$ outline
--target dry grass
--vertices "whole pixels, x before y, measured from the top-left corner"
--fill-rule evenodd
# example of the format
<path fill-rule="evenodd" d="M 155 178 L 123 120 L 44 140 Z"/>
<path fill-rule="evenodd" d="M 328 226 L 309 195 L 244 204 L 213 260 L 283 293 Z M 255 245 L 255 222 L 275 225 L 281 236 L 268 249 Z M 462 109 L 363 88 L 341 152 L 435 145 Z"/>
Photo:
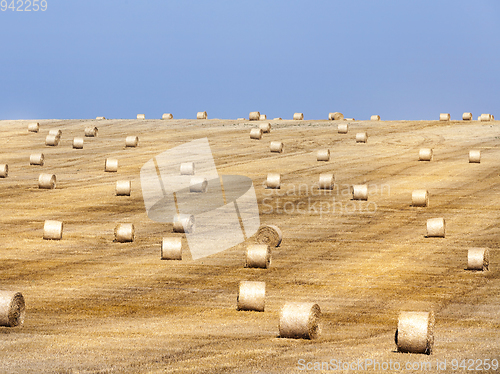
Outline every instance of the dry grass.
<path fill-rule="evenodd" d="M 249 124 L 226 120 L 168 120 L 168 127 L 163 120 L 99 120 L 99 137 L 86 139 L 84 150 L 72 150 L 72 139 L 97 122 L 88 120 L 40 120 L 40 133 L 27 132 L 28 121 L 0 121 L 2 162 L 9 165 L 9 177 L 0 180 L 1 204 L 0 288 L 22 292 L 27 303 L 24 327 L 0 328 L 0 372 L 13 373 L 61 372 L 110 373 L 281 373 L 298 372 L 298 360 L 315 361 L 373 359 L 398 362 L 499 358 L 500 334 L 500 282 L 497 244 L 500 239 L 500 191 L 498 133 L 497 122 L 419 121 L 350 122 L 353 131 L 370 130 L 370 143 L 360 148 L 350 136 L 340 135 L 328 121 L 277 121 L 267 139 L 287 143 L 287 154 L 270 154 L 268 142 L 256 142 L 248 138 Z M 159 254 L 162 236 L 183 236 L 183 248 L 188 248 L 183 234 L 172 232 L 172 225 L 152 222 L 146 215 L 140 190 L 139 171 L 144 163 L 165 149 L 207 136 L 220 174 L 241 174 L 253 179 L 261 212 L 261 224 L 276 224 L 283 232 L 283 244 L 274 250 L 270 269 L 245 268 L 245 249 L 255 238 L 226 251 L 194 261 L 185 253 L 182 261 L 160 261 Z M 432 310 L 436 313 L 434 354 L 424 357 L 395 353 L 394 336 L 399 310 Z M 279 311 L 286 301 L 316 302 L 322 310 L 320 339 L 311 341 L 278 338 Z M 239 281 L 266 281 L 266 308 L 264 313 L 239 312 L 234 308 Z M 465 271 L 469 247 L 490 247 L 490 272 Z M 447 231 L 445 239 L 426 239 L 425 222 L 433 217 L 446 217 Z M 58 242 L 41 239 L 45 219 L 64 221 L 64 238 Z M 136 237 L 133 243 L 114 243 L 115 223 L 134 223 Z M 428 190 L 434 199 L 426 210 L 412 207 L 408 198 L 415 187 Z M 57 190 L 38 190 L 37 181 L 40 171 L 58 175 Z M 336 184 L 331 192 L 311 188 L 323 172 L 336 174 Z M 351 201 L 348 185 L 369 184 L 370 201 Z M 267 172 L 279 169 L 284 177 L 280 191 L 264 189 Z M 132 180 L 132 195 L 126 199 L 114 195 L 116 180 Z M 55 128 L 64 131 L 58 147 L 45 147 L 47 131 Z M 434 148 L 434 162 L 422 164 L 415 156 L 423 146 Z M 133 131 L 141 140 L 141 147 L 125 149 L 122 135 Z M 335 163 L 317 163 L 316 150 L 330 148 Z M 104 173 L 103 161 L 107 158 L 120 159 L 118 173 Z M 29 154 L 45 153 L 44 167 L 29 167 Z M 471 149 L 482 150 L 482 164 L 468 164 L 467 153 Z M 291 206 L 306 209 L 306 215 Z"/>

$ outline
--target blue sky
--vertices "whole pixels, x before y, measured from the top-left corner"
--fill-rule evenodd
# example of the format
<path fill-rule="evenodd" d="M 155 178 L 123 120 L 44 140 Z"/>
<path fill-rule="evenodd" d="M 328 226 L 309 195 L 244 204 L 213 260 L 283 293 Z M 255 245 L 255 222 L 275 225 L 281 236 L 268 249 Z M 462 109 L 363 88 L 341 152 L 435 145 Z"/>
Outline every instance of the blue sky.
<path fill-rule="evenodd" d="M 500 118 L 498 87 L 500 82 L 500 2 L 496 0 L 454 1 L 372 0 L 248 1 L 196 0 L 161 1 L 117 0 L 47 0 L 47 10 L 35 12 L 0 11 L 0 119 L 89 118 L 135 118 L 137 113 L 145 113 L 147 118 L 161 118 L 162 113 L 171 112 L 177 118 L 195 118 L 198 111 L 207 111 L 209 118 L 229 118 L 246 117 L 254 109 L 273 117 L 292 118 L 294 112 L 303 112 L 306 119 L 327 119 L 329 112 L 340 111 L 347 117 L 366 120 L 374 113 L 387 120 L 439 119 L 439 112 L 450 112 L 452 119 L 460 119 L 463 111 L 471 111 L 475 117 L 482 113 L 491 113 Z"/>

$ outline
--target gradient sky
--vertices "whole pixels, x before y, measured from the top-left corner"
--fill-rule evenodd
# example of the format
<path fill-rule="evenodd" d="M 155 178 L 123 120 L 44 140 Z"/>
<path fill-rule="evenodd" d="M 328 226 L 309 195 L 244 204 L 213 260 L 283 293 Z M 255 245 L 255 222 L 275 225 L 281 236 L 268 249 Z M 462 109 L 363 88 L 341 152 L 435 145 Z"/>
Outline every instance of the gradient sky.
<path fill-rule="evenodd" d="M 329 112 L 340 111 L 346 116 L 362 120 L 378 113 L 385 120 L 435 120 L 443 112 L 451 113 L 451 119 L 460 119 L 463 112 L 472 112 L 475 118 L 482 113 L 491 113 L 500 118 L 498 87 L 500 82 L 500 1 L 424 0 L 309 0 L 249 1 L 195 0 L 47 0 L 47 10 L 35 12 L 0 11 L 0 119 L 95 118 L 135 118 L 137 113 L 145 113 L 146 118 L 160 118 L 163 113 L 170 112 L 177 118 L 195 118 L 198 111 L 207 111 L 209 118 L 247 118 L 250 111 L 257 110 L 271 118 L 291 119 L 294 112 L 303 112 L 305 119 L 327 119 Z"/>

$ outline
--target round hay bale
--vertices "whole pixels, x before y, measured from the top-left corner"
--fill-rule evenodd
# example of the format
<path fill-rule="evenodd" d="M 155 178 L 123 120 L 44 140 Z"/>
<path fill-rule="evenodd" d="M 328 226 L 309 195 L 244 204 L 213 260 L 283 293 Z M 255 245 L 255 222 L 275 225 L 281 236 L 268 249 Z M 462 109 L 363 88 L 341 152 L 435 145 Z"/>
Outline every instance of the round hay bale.
<path fill-rule="evenodd" d="M 471 112 L 464 112 L 462 118 L 465 121 L 471 121 L 473 118 L 473 116 Z"/>
<path fill-rule="evenodd" d="M 467 270 L 474 270 L 485 271 L 489 270 L 489 250 L 486 248 L 470 248 L 468 251 L 468 255 Z"/>
<path fill-rule="evenodd" d="M 412 312 L 402 311 L 399 315 L 397 331 L 396 332 L 396 343 L 398 352 L 410 353 L 431 354 L 434 341 L 433 329 L 434 331 L 434 316 L 433 312 Z"/>
<path fill-rule="evenodd" d="M 428 219 L 427 222 L 427 237 L 440 237 L 444 238 L 445 236 L 445 219 L 443 218 L 434 218 L 432 219 Z"/>
<path fill-rule="evenodd" d="M 450 114 L 448 113 L 440 113 L 439 120 L 442 121 L 450 121 Z"/>
<path fill-rule="evenodd" d="M 338 133 L 341 134 L 347 134 L 348 132 L 348 125 L 347 123 L 343 123 L 338 125 Z"/>
<path fill-rule="evenodd" d="M 480 121 L 490 121 L 491 119 L 491 115 L 489 114 L 484 114 L 484 113 L 480 115 L 479 120 Z"/>
<path fill-rule="evenodd" d="M 250 268 L 261 268 L 268 269 L 271 263 L 271 250 L 269 245 L 265 244 L 258 244 L 256 245 L 251 245 L 247 246 L 247 250 L 246 261 L 245 267 Z"/>
<path fill-rule="evenodd" d="M 118 168 L 118 160 L 116 159 L 111 159 L 109 158 L 105 160 L 105 172 L 117 172 Z"/>
<path fill-rule="evenodd" d="M 431 161 L 433 157 L 433 150 L 429 148 L 423 148 L 419 150 L 419 161 Z"/>
<path fill-rule="evenodd" d="M 370 119 L 372 121 L 380 121 L 380 116 L 378 115 L 372 115 Z"/>
<path fill-rule="evenodd" d="M 479 150 L 470 150 L 469 153 L 469 163 L 480 163 L 481 155 L 481 151 Z"/>
<path fill-rule="evenodd" d="M 269 123 L 261 123 L 260 125 L 259 123 L 259 128 L 261 129 L 263 133 L 270 133 L 271 131 L 271 124 Z"/>
<path fill-rule="evenodd" d="M 0 178 L 6 178 L 8 175 L 8 165 L 6 164 L 0 164 Z"/>
<path fill-rule="evenodd" d="M 334 113 L 329 113 L 329 120 L 342 120 L 344 119 L 344 115 L 342 113 L 338 112 L 332 112 Z"/>
<path fill-rule="evenodd" d="M 59 221 L 51 220 L 46 220 L 44 224 L 43 239 L 46 240 L 60 240 L 62 239 L 63 227 L 63 222 Z"/>
<path fill-rule="evenodd" d="M 258 228 L 256 236 L 256 240 L 258 244 L 263 244 L 267 245 L 271 247 L 277 247 L 281 245 L 282 239 L 282 232 L 277 226 L 273 225 L 264 225 Z"/>
<path fill-rule="evenodd" d="M 238 121 L 244 121 L 247 119 L 243 118 L 237 118 Z"/>
<path fill-rule="evenodd" d="M 206 178 L 202 177 L 192 177 L 190 180 L 190 192 L 199 193 L 206 193 L 208 189 L 208 182 Z"/>
<path fill-rule="evenodd" d="M 344 118 L 345 121 L 355 121 L 355 119 L 353 118 Z"/>
<path fill-rule="evenodd" d="M 24 298 L 20 292 L 10 291 L 5 291 L 1 290 L 0 293 L 0 326 L 9 327 L 13 327 L 20 326 L 24 323 L 25 313 L 25 302 Z"/>
<path fill-rule="evenodd" d="M 103 116 L 100 116 L 96 117 L 96 120 L 103 120 L 107 119 Z"/>
<path fill-rule="evenodd" d="M 293 120 L 303 120 L 304 118 L 304 117 L 303 113 L 294 113 L 293 118 Z"/>
<path fill-rule="evenodd" d="M 332 189 L 334 185 L 334 174 L 328 173 L 323 173 L 325 174 L 320 174 L 319 179 L 319 189 L 329 190 L 333 190 Z"/>
<path fill-rule="evenodd" d="M 173 224 L 173 231 L 179 233 L 190 233 L 194 232 L 195 226 L 195 222 L 194 217 L 193 215 L 185 214 L 179 214 L 174 217 Z"/>
<path fill-rule="evenodd" d="M 260 112 L 256 111 L 257 112 L 250 112 L 249 117 L 249 121 L 253 121 L 261 119 L 260 118 Z"/>
<path fill-rule="evenodd" d="M 173 114 L 169 113 L 164 113 L 162 116 L 162 120 L 166 120 L 173 119 Z"/>
<path fill-rule="evenodd" d="M 282 153 L 284 150 L 284 146 L 282 142 L 276 141 L 274 141 L 270 143 L 270 150 L 271 152 Z"/>
<path fill-rule="evenodd" d="M 56 185 L 56 176 L 52 174 L 47 174 L 43 173 L 39 175 L 38 184 L 39 189 L 55 189 Z"/>
<path fill-rule="evenodd" d="M 59 143 L 60 139 L 61 138 L 56 135 L 50 134 L 46 136 L 45 143 L 48 146 L 57 146 Z"/>
<path fill-rule="evenodd" d="M 49 134 L 47 135 L 53 135 L 58 137 L 59 139 L 62 135 L 62 131 L 57 129 L 51 129 L 53 130 L 49 130 Z"/>
<path fill-rule="evenodd" d="M 203 112 L 197 112 L 197 119 L 207 119 L 207 112 L 205 111 Z"/>
<path fill-rule="evenodd" d="M 195 173 L 195 166 L 194 162 L 187 162 L 185 163 L 181 163 L 180 168 L 180 174 L 183 175 L 194 175 Z"/>
<path fill-rule="evenodd" d="M 84 131 L 85 137 L 97 137 L 98 133 L 98 128 L 96 127 L 86 127 Z"/>
<path fill-rule="evenodd" d="M 493 121 L 495 120 L 494 115 L 490 114 L 490 120 Z"/>
<path fill-rule="evenodd" d="M 263 114 L 262 113 L 259 117 L 259 120 L 264 121 L 262 120 L 267 120 L 267 115 Z"/>
<path fill-rule="evenodd" d="M 33 123 L 28 124 L 28 130 L 29 132 L 33 132 L 37 133 L 39 130 L 39 123 L 37 122 Z"/>
<path fill-rule="evenodd" d="M 116 242 L 124 243 L 127 242 L 132 242 L 134 241 L 135 233 L 135 229 L 133 224 L 131 223 L 124 223 L 122 224 L 118 224 L 115 228 L 114 233 Z"/>
<path fill-rule="evenodd" d="M 179 237 L 163 237 L 161 245 L 161 260 L 182 260 L 182 239 Z"/>
<path fill-rule="evenodd" d="M 41 153 L 30 154 L 30 165 L 36 165 L 43 166 L 44 164 L 44 155 L 45 154 Z"/>
<path fill-rule="evenodd" d="M 329 161 L 330 159 L 330 153 L 329 149 L 325 149 L 327 150 L 319 150 L 317 153 L 317 161 Z"/>
<path fill-rule="evenodd" d="M 319 305 L 314 303 L 287 302 L 282 308 L 280 312 L 279 329 L 279 334 L 281 338 L 308 339 L 314 339 L 319 337 L 320 331 L 319 321 L 321 316 L 321 311 Z"/>
<path fill-rule="evenodd" d="M 428 192 L 427 190 L 414 190 L 412 193 L 412 206 L 421 207 L 427 207 L 429 203 Z"/>
<path fill-rule="evenodd" d="M 130 196 L 131 194 L 131 182 L 127 180 L 123 180 L 121 181 L 117 181 L 116 184 L 115 190 L 116 196 Z"/>
<path fill-rule="evenodd" d="M 241 281 L 239 285 L 239 290 L 237 298 L 237 310 L 242 311 L 256 311 L 263 312 L 265 308 L 265 303 L 266 283 L 258 281 Z"/>
<path fill-rule="evenodd" d="M 357 133 L 356 136 L 356 143 L 366 143 L 368 137 L 366 132 L 361 132 L 363 133 Z"/>
<path fill-rule="evenodd" d="M 368 200 L 368 187 L 365 183 L 365 185 L 353 185 L 352 188 L 352 199 L 355 200 Z"/>
<path fill-rule="evenodd" d="M 145 120 L 145 114 L 137 114 L 137 120 Z"/>
<path fill-rule="evenodd" d="M 273 189 L 280 189 L 281 179 L 281 174 L 277 173 L 268 173 L 267 176 L 266 184 L 266 188 Z"/>
<path fill-rule="evenodd" d="M 74 137 L 72 145 L 73 149 L 83 149 L 84 141 L 84 139 L 80 137 Z"/>
<path fill-rule="evenodd" d="M 262 129 L 258 128 L 254 128 L 256 129 L 251 129 L 250 134 L 250 138 L 253 139 L 260 140 L 262 137 L 263 132 Z"/>
<path fill-rule="evenodd" d="M 125 142 L 125 146 L 128 147 L 137 147 L 139 139 L 137 136 L 127 136 Z"/>
<path fill-rule="evenodd" d="M 282 120 L 282 118 L 280 117 L 275 117 L 277 118 L 272 119 L 276 121 L 277 120 Z"/>

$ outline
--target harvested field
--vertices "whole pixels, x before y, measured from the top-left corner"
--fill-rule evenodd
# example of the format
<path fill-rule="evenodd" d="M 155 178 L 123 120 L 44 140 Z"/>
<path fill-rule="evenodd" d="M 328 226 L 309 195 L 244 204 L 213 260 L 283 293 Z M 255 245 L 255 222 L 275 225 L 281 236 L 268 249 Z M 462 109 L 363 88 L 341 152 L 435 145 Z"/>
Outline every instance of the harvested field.
<path fill-rule="evenodd" d="M 500 124 L 495 121 L 353 121 L 348 134 L 338 134 L 338 121 L 273 121 L 273 131 L 260 143 L 247 136 L 256 123 L 228 120 L 104 120 L 39 120 L 40 132 L 27 132 L 29 121 L 0 121 L 1 164 L 9 164 L 9 177 L 0 179 L 1 214 L 0 219 L 0 289 L 22 292 L 27 306 L 23 327 L 0 327 L 0 373 L 279 373 L 304 372 L 297 363 L 368 360 L 380 362 L 430 362 L 435 373 L 437 360 L 449 363 L 445 372 L 451 372 L 451 359 L 500 360 L 500 255 L 497 246 L 500 239 Z M 147 217 L 141 192 L 139 172 L 146 161 L 170 148 L 207 136 L 220 175 L 243 175 L 252 178 L 259 204 L 261 225 L 277 225 L 284 235 L 281 245 L 273 249 L 270 269 L 245 268 L 247 244 L 255 244 L 255 236 L 225 251 L 193 261 L 188 251 L 183 253 L 182 261 L 160 261 L 160 247 L 163 236 L 183 237 L 183 251 L 188 248 L 184 233 L 173 233 L 172 224 L 155 223 Z M 435 316 L 433 355 L 397 354 L 394 336 L 400 311 L 432 311 Z M 321 309 L 321 334 L 314 340 L 279 338 L 279 313 L 285 302 L 316 302 Z M 265 312 L 237 311 L 236 300 L 240 281 L 266 282 Z M 466 271 L 468 248 L 489 248 L 489 272 Z M 42 240 L 45 219 L 65 222 L 63 240 Z M 437 217 L 446 218 L 446 238 L 426 238 L 426 220 Z M 113 242 L 116 223 L 134 223 L 135 241 L 127 243 Z M 85 148 L 73 151 L 72 138 L 82 135 L 86 127 L 99 126 L 99 137 L 85 138 Z M 427 208 L 412 207 L 412 190 L 427 189 L 433 200 Z M 39 191 L 37 183 L 39 173 L 57 174 L 57 189 Z M 351 201 L 350 185 L 368 184 L 368 201 Z M 319 174 L 336 174 L 333 190 L 318 190 Z M 281 173 L 281 189 L 265 189 L 267 173 L 277 171 Z M 44 140 L 50 129 L 61 129 L 62 135 L 58 147 L 47 147 Z M 116 181 L 131 180 L 131 197 L 115 196 Z M 140 147 L 126 148 L 122 139 L 130 132 L 139 137 Z M 116 174 L 103 171 L 106 158 L 117 159 L 120 165 Z M 43 152 L 45 166 L 29 167 L 29 155 Z M 420 148 L 433 148 L 433 162 L 418 162 Z M 268 152 L 270 140 L 286 143 L 285 154 Z M 369 142 L 361 147 L 355 143 L 355 133 L 363 131 L 370 133 Z M 468 152 L 472 149 L 481 150 L 481 164 L 469 164 Z M 317 162 L 316 154 L 320 149 L 331 149 L 330 162 Z"/>

